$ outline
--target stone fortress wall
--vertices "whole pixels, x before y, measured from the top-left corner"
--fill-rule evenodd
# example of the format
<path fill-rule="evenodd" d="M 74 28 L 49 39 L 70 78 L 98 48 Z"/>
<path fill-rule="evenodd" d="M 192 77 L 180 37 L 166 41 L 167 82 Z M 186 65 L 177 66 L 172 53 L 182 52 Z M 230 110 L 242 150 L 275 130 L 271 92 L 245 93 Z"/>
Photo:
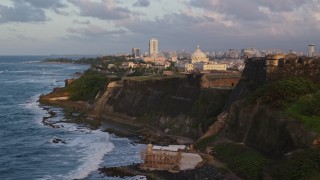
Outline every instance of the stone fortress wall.
<path fill-rule="evenodd" d="M 269 55 L 265 57 L 253 58 L 246 58 L 246 67 L 243 73 L 242 78 L 249 80 L 258 86 L 263 84 L 267 82 L 272 82 L 279 79 L 290 77 L 305 77 L 310 79 L 316 83 L 320 83 L 320 57 L 297 57 L 296 55 L 292 54 L 285 55 L 281 54 L 277 54 L 275 55 Z"/>

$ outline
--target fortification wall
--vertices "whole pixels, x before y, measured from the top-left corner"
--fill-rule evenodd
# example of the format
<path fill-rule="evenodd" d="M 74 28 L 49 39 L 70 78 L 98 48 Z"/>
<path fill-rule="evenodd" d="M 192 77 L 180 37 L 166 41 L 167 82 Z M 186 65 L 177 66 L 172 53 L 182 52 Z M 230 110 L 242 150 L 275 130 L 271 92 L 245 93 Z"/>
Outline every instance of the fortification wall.
<path fill-rule="evenodd" d="M 313 58 L 301 57 L 296 57 L 288 56 L 288 57 L 277 59 L 268 59 L 271 57 L 257 58 L 250 58 L 246 60 L 246 66 L 243 72 L 241 79 L 259 86 L 267 82 L 272 82 L 283 78 L 292 77 L 304 77 L 310 79 L 316 83 L 320 83 L 320 58 L 318 57 Z M 269 62 L 272 61 L 272 63 Z"/>
<path fill-rule="evenodd" d="M 209 79 L 204 75 L 202 79 L 201 86 L 203 88 L 232 88 L 236 86 L 240 79 L 240 77 L 221 77 L 209 78 Z"/>
<path fill-rule="evenodd" d="M 302 77 L 308 78 L 316 83 L 320 83 L 320 58 L 308 59 L 304 59 L 300 58 L 296 60 L 293 60 L 295 59 L 289 60 L 284 59 L 279 61 L 278 66 L 271 71 L 267 74 L 267 81 L 270 82 L 280 79 L 293 76 Z"/>

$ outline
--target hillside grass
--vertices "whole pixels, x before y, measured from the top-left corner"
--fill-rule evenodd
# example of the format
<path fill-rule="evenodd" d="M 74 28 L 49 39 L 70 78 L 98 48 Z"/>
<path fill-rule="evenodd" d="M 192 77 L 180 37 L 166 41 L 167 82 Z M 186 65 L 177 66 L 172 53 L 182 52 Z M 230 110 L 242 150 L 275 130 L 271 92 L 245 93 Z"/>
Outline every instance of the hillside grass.
<path fill-rule="evenodd" d="M 219 136 L 214 135 L 212 136 L 206 137 L 200 140 L 195 144 L 195 148 L 199 150 L 204 151 L 208 146 L 212 146 L 214 141 L 219 138 L 217 137 Z"/>
<path fill-rule="evenodd" d="M 263 155 L 241 144 L 226 143 L 222 143 L 214 146 L 213 149 L 215 157 L 223 161 L 227 164 L 229 168 L 233 170 L 236 174 L 245 179 L 261 179 L 261 175 L 263 171 L 263 169 L 269 165 L 271 161 L 263 156 Z"/>
<path fill-rule="evenodd" d="M 77 101 L 79 100 L 84 101 L 89 101 L 94 99 L 98 92 L 104 89 L 108 82 L 108 78 L 104 75 L 98 72 L 87 70 L 80 78 L 76 80 L 66 88 L 66 90 L 69 94 L 70 98 L 70 100 Z"/>
<path fill-rule="evenodd" d="M 310 94 L 301 97 L 296 101 L 290 105 L 287 111 L 288 114 L 296 119 L 300 121 L 308 128 L 318 133 L 320 133 L 320 91 L 316 92 L 318 93 Z"/>
<path fill-rule="evenodd" d="M 183 78 L 186 76 L 182 74 L 181 75 L 179 74 L 175 74 L 177 75 L 165 76 L 154 75 L 146 76 L 136 76 L 128 77 L 124 77 L 123 80 L 127 80 L 140 81 L 155 80 L 169 79 L 172 78 Z"/>
<path fill-rule="evenodd" d="M 320 134 L 320 85 L 312 82 L 311 80 L 299 77 L 294 77 L 280 80 L 266 85 L 261 87 L 256 91 L 251 99 L 255 101 L 259 101 L 264 104 L 268 104 L 275 109 L 280 110 L 285 112 L 285 114 L 293 118 L 302 122 L 305 126 L 307 128 Z"/>
<path fill-rule="evenodd" d="M 293 78 L 282 79 L 278 81 L 265 85 L 257 89 L 253 96 L 253 100 L 257 101 L 258 100 L 264 104 L 268 104 L 277 109 L 286 109 L 292 103 L 296 101 L 302 96 L 309 94 L 315 93 L 316 92 L 320 89 L 319 85 L 315 84 L 311 80 L 299 77 L 291 77 Z"/>
<path fill-rule="evenodd" d="M 281 179 L 285 180 L 298 179 L 296 180 L 305 179 L 317 179 L 317 177 L 320 177 L 320 151 L 319 149 L 316 149 L 312 150 L 307 150 L 295 153 L 288 158 L 284 159 L 280 161 L 276 161 L 278 162 L 272 166 L 268 173 L 270 175 L 271 179 Z"/>

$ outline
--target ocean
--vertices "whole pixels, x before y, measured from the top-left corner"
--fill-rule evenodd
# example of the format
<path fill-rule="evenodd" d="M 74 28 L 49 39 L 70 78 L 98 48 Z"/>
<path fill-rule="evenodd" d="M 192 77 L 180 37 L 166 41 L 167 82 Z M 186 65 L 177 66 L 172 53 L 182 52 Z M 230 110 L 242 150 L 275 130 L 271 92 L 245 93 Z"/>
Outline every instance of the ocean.
<path fill-rule="evenodd" d="M 140 151 L 146 145 L 134 144 L 128 138 L 120 138 L 98 130 L 91 130 L 87 127 L 75 124 L 59 123 L 62 128 L 54 128 L 43 125 L 42 121 L 43 117 L 49 116 L 45 110 L 37 102 L 39 95 L 51 92 L 54 87 L 60 87 L 64 86 L 64 80 L 71 77 L 76 72 L 82 72 L 89 67 L 85 65 L 67 64 L 57 64 L 41 63 L 46 57 L 36 56 L 0 56 L 0 179 L 3 180 L 26 180 L 30 179 L 53 180 L 86 179 L 86 180 L 103 179 L 114 180 L 122 178 L 112 177 L 107 177 L 99 174 L 98 168 L 103 167 L 107 167 L 122 166 L 141 162 Z M 53 120 L 58 122 L 65 119 L 62 109 L 52 107 L 57 114 Z M 52 140 L 56 138 L 63 139 L 66 143 L 53 143 Z M 137 177 L 124 179 L 136 179 Z"/>

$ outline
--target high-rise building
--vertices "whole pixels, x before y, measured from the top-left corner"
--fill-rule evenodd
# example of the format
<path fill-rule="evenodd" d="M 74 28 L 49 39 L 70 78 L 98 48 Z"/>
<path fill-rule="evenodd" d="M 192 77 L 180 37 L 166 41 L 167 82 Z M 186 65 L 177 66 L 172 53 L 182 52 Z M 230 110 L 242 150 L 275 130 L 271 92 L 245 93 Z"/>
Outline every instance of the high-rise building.
<path fill-rule="evenodd" d="M 150 57 L 154 57 L 158 55 L 159 51 L 158 50 L 158 39 L 154 38 L 152 38 L 149 42 L 149 55 Z"/>
<path fill-rule="evenodd" d="M 308 55 L 309 57 L 313 57 L 314 55 L 315 49 L 315 45 L 314 44 L 310 44 L 309 46 L 308 44 L 309 50 L 308 51 Z"/>
<path fill-rule="evenodd" d="M 141 52 L 139 48 L 132 48 L 132 56 L 135 57 L 140 57 L 141 56 Z"/>

